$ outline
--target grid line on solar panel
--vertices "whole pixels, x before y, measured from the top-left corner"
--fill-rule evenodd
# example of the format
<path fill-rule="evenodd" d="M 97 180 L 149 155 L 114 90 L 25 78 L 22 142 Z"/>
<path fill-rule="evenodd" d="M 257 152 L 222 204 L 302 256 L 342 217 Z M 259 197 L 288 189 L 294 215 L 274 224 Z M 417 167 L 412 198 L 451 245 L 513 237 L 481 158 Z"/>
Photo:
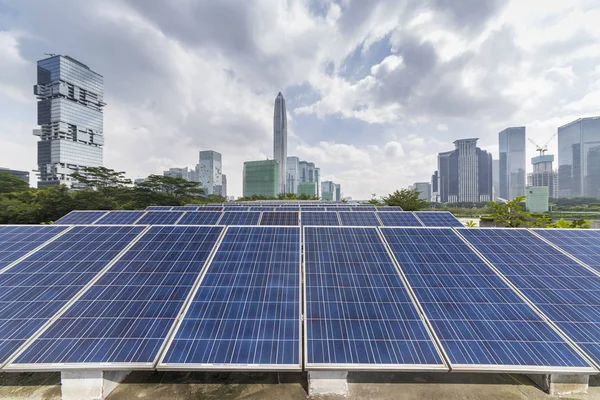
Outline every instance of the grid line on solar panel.
<path fill-rule="evenodd" d="M 220 225 L 258 225 L 261 217 L 261 212 L 251 211 L 225 211 L 222 216 L 218 223 Z"/>
<path fill-rule="evenodd" d="M 143 216 L 134 223 L 137 225 L 169 225 L 176 224 L 182 217 L 186 212 L 182 211 L 149 211 Z"/>
<path fill-rule="evenodd" d="M 332 369 L 416 370 L 448 371 L 444 361 L 412 299 L 376 228 L 372 227 L 304 227 L 305 337 L 305 369 Z"/>
<path fill-rule="evenodd" d="M 561 373 L 583 368 L 587 370 L 589 366 L 573 347 L 500 277 L 450 228 L 381 228 L 382 233 L 445 352 L 453 370 L 518 372 L 529 371 Z"/>
<path fill-rule="evenodd" d="M 146 209 L 146 211 L 171 211 L 173 207 L 171 206 L 148 206 Z"/>
<path fill-rule="evenodd" d="M 171 210 L 169 211 L 198 211 L 199 207 L 197 205 L 195 206 L 185 205 L 187 206 L 173 206 Z M 204 207 L 207 208 L 209 207 Z"/>
<path fill-rule="evenodd" d="M 0 274 L 6 268 L 10 268 L 11 264 L 16 263 L 31 253 L 70 228 L 66 226 L 40 225 L 0 225 Z"/>
<path fill-rule="evenodd" d="M 418 219 L 411 212 L 397 211 L 390 211 L 382 213 L 376 213 L 383 226 L 422 226 Z"/>
<path fill-rule="evenodd" d="M 477 252 L 488 260 L 500 274 L 568 338 L 592 361 L 596 367 L 600 367 L 600 277 L 528 230 L 516 228 L 475 229 L 455 228 L 457 232 L 465 238 Z"/>
<path fill-rule="evenodd" d="M 443 211 L 415 211 L 414 213 L 419 220 L 424 226 L 429 227 L 463 227 L 463 224 L 455 217 L 449 212 Z"/>
<path fill-rule="evenodd" d="M 96 225 L 122 225 L 133 224 L 147 212 L 144 211 L 108 211 L 104 216 L 97 220 L 92 224 Z"/>
<path fill-rule="evenodd" d="M 375 212 L 371 211 L 364 212 L 354 211 L 348 211 L 346 212 L 342 211 L 338 213 L 342 226 L 380 226 L 381 224 Z"/>
<path fill-rule="evenodd" d="M 564 252 L 572 256 L 594 272 L 600 275 L 600 231 L 593 229 L 534 229 L 533 232 L 548 242 L 559 248 Z"/>
<path fill-rule="evenodd" d="M 337 212 L 327 211 L 302 211 L 301 214 L 301 224 L 305 226 L 339 226 L 340 224 Z"/>
<path fill-rule="evenodd" d="M 187 212 L 177 223 L 177 225 L 216 225 L 220 218 L 221 218 L 222 212 L 212 211 L 198 211 L 196 212 Z"/>
<path fill-rule="evenodd" d="M 224 208 L 223 206 L 200 206 L 202 207 L 197 207 L 197 210 L 192 210 L 195 211 L 212 211 L 221 212 L 225 209 Z"/>
<path fill-rule="evenodd" d="M 81 225 L 92 224 L 107 213 L 107 211 L 72 211 L 58 220 L 53 223 L 56 224 L 64 224 Z"/>
<path fill-rule="evenodd" d="M 277 225 L 284 226 L 295 226 L 299 225 L 299 212 L 291 211 L 283 211 L 281 212 L 277 211 L 272 212 L 262 212 L 261 220 L 260 221 L 260 225 L 267 226 L 273 226 Z"/>
<path fill-rule="evenodd" d="M 61 364 L 60 369 L 76 369 L 100 366 L 104 369 L 121 369 L 125 367 L 144 369 L 153 367 L 187 300 L 223 231 L 223 227 L 197 226 L 153 226 L 127 251 L 57 319 L 22 352 L 16 358 L 7 368 L 15 370 L 52 370 L 54 364 Z"/>
<path fill-rule="evenodd" d="M 200 283 L 159 363 L 157 369 L 182 369 L 227 370 L 236 369 L 259 370 L 301 370 L 300 281 L 301 276 L 300 251 L 300 227 L 233 227 L 229 226 L 202 278 Z"/>
<path fill-rule="evenodd" d="M 109 226 L 93 225 L 74 227 L 26 258 L 0 274 L 0 365 L 6 362 L 9 357 L 30 338 L 97 276 L 101 274 L 122 251 L 147 228 L 139 226 Z"/>

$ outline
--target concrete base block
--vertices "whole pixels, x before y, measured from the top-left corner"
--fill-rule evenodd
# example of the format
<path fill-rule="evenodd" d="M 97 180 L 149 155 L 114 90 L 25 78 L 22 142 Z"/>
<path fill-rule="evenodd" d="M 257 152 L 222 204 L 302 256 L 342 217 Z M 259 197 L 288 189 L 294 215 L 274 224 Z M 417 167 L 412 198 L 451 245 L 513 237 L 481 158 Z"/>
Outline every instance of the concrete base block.
<path fill-rule="evenodd" d="M 347 371 L 308 371 L 308 388 L 309 396 L 333 395 L 348 396 Z"/>
<path fill-rule="evenodd" d="M 65 371 L 61 372 L 61 391 L 63 400 L 103 400 L 109 393 L 113 391 L 116 387 L 131 371 L 75 371 Z"/>
<path fill-rule="evenodd" d="M 553 374 L 540 374 L 538 375 L 528 375 L 529 378 L 541 388 L 548 393 L 552 395 L 557 395 L 576 394 L 587 393 L 589 379 L 589 375 L 575 375 Z"/>

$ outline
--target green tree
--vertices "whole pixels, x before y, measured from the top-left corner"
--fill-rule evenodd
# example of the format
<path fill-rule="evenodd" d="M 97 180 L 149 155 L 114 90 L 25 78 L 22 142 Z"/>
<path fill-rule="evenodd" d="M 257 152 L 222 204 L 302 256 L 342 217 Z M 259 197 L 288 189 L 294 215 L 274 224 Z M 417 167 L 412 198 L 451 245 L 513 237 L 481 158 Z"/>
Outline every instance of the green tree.
<path fill-rule="evenodd" d="M 417 190 L 401 189 L 400 191 L 396 190 L 395 192 L 390 194 L 382 199 L 385 205 L 390 206 L 400 206 L 403 210 L 408 211 L 416 211 L 425 208 L 430 204 L 427 200 L 419 199 L 419 193 Z"/>
<path fill-rule="evenodd" d="M 519 227 L 527 224 L 532 214 L 526 211 L 524 201 L 526 196 L 519 196 L 505 203 L 489 202 L 489 204 L 492 209 L 491 217 L 493 218 L 495 224 L 506 227 Z"/>
<path fill-rule="evenodd" d="M 29 184 L 19 178 L 18 178 L 11 174 L 3 172 L 0 172 L 0 193 L 14 193 L 26 191 L 30 189 Z"/>
<path fill-rule="evenodd" d="M 95 190 L 102 192 L 110 192 L 116 189 L 121 189 L 125 188 L 133 182 L 130 179 L 126 178 L 124 171 L 118 171 L 100 166 L 102 167 L 87 167 L 83 168 L 83 173 L 74 173 L 70 175 L 81 185 L 88 189 Z"/>
<path fill-rule="evenodd" d="M 372 204 L 376 206 L 380 206 L 384 205 L 378 198 L 377 200 L 376 193 L 374 193 L 371 195 L 371 199 L 368 201 L 367 202 L 368 204 Z"/>
<path fill-rule="evenodd" d="M 39 222 L 53 222 L 75 209 L 75 205 L 73 200 L 72 193 L 68 187 L 62 185 L 57 187 L 51 187 L 40 189 L 36 192 L 35 200 L 39 206 Z"/>

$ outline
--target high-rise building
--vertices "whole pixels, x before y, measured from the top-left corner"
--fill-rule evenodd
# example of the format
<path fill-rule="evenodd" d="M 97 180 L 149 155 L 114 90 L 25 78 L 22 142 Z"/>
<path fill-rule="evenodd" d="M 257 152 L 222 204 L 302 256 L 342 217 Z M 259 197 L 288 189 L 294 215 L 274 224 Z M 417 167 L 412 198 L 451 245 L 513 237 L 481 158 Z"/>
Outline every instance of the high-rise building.
<path fill-rule="evenodd" d="M 287 163 L 287 117 L 285 100 L 281 92 L 279 92 L 275 100 L 274 111 L 274 159 L 278 161 L 280 170 L 279 187 L 279 193 L 286 193 Z"/>
<path fill-rule="evenodd" d="M 341 188 L 340 184 L 336 184 L 331 181 L 325 181 L 321 183 L 321 187 L 320 196 L 322 200 L 329 201 L 341 201 Z"/>
<path fill-rule="evenodd" d="M 533 167 L 533 172 L 528 175 L 528 186 L 535 187 L 540 187 L 544 186 L 548 187 L 548 195 L 551 197 L 557 197 L 557 182 L 558 176 L 557 172 L 553 170 L 554 155 L 539 155 L 531 159 Z"/>
<path fill-rule="evenodd" d="M 431 179 L 431 199 L 428 201 L 435 202 L 439 202 L 439 174 L 437 170 L 436 170 L 432 176 Z"/>
<path fill-rule="evenodd" d="M 178 178 L 184 179 L 191 182 L 196 182 L 197 180 L 195 171 L 186 167 L 182 168 L 171 168 L 167 171 L 163 171 L 163 176 Z"/>
<path fill-rule="evenodd" d="M 84 64 L 68 56 L 56 55 L 37 62 L 37 83 L 34 87 L 34 93 L 38 99 L 37 108 L 37 122 L 41 129 L 34 129 L 33 134 L 40 137 L 38 144 L 38 164 L 39 176 L 38 187 L 44 187 L 65 184 L 70 187 L 74 182 L 70 175 L 75 172 L 82 172 L 83 167 L 97 167 L 103 165 L 103 147 L 104 143 L 103 126 L 103 77 Z"/>
<path fill-rule="evenodd" d="M 320 178 L 320 168 L 316 167 L 313 162 L 303 161 L 299 161 L 298 166 L 299 164 L 298 170 L 299 174 L 298 179 L 298 184 L 303 183 L 316 183 L 317 189 L 317 195 L 320 196 L 321 183 Z"/>
<path fill-rule="evenodd" d="M 499 197 L 504 199 L 511 200 L 518 196 L 525 196 L 526 148 L 526 129 L 523 125 L 522 127 L 510 127 L 505 129 L 499 133 L 499 151 L 500 155 L 499 162 Z"/>
<path fill-rule="evenodd" d="M 500 191 L 499 190 L 500 186 L 499 177 L 500 176 L 499 169 L 499 161 L 497 158 L 496 160 L 492 160 L 492 171 L 493 193 L 493 199 L 494 201 L 498 199 Z"/>
<path fill-rule="evenodd" d="M 298 194 L 300 195 L 317 196 L 317 186 L 316 182 L 304 182 L 298 184 Z"/>
<path fill-rule="evenodd" d="M 465 202 L 479 202 L 490 201 L 492 197 L 492 162 L 491 155 L 486 151 L 482 150 L 476 146 L 477 139 L 462 139 L 454 142 L 456 150 L 440 153 L 438 155 L 439 195 L 439 201 L 444 203 Z"/>
<path fill-rule="evenodd" d="M 338 202 L 342 200 L 341 185 L 339 184 L 335 184 L 335 194 L 334 201 L 338 201 Z"/>
<path fill-rule="evenodd" d="M 430 201 L 432 194 L 431 195 L 432 189 L 431 191 L 432 187 L 430 182 L 415 182 L 412 186 L 413 188 L 419 192 L 419 199 Z"/>
<path fill-rule="evenodd" d="M 298 194 L 298 188 L 297 188 L 299 181 L 299 158 L 295 156 L 288 156 L 287 159 L 287 175 L 286 192 L 291 193 Z"/>
<path fill-rule="evenodd" d="M 24 181 L 28 184 L 30 184 L 30 175 L 28 171 L 10 170 L 12 169 L 4 168 L 0 167 L 0 173 L 7 173 L 16 177 Z"/>
<path fill-rule="evenodd" d="M 222 186 L 221 193 L 220 195 L 226 198 L 227 198 L 227 178 L 225 174 L 222 174 Z"/>
<path fill-rule="evenodd" d="M 249 197 L 255 195 L 271 198 L 277 197 L 279 193 L 279 180 L 280 176 L 279 163 L 277 160 L 265 160 L 263 161 L 249 161 L 244 163 L 243 176 L 243 189 L 244 197 Z"/>
<path fill-rule="evenodd" d="M 578 119 L 558 128 L 558 183 L 559 197 L 567 198 L 582 197 L 593 197 L 600 198 L 600 117 Z"/>
<path fill-rule="evenodd" d="M 218 195 L 222 195 L 222 187 L 223 183 L 222 178 L 222 155 L 216 151 L 208 150 L 199 152 L 199 164 L 197 164 L 196 169 L 197 180 L 200 182 L 200 186 L 204 191 L 206 195 L 216 194 Z"/>

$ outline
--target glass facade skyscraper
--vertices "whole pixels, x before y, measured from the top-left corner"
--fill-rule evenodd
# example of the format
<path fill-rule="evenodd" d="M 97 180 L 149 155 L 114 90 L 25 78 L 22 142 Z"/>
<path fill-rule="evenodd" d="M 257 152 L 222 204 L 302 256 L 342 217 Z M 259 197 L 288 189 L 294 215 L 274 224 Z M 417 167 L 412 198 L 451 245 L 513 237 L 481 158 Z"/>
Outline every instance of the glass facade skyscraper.
<path fill-rule="evenodd" d="M 288 156 L 287 159 L 287 175 L 286 192 L 291 193 L 298 194 L 299 172 L 299 158 L 295 156 Z"/>
<path fill-rule="evenodd" d="M 244 163 L 243 174 L 243 193 L 244 197 L 249 197 L 255 195 L 261 195 L 270 198 L 278 197 L 279 191 L 279 182 L 280 172 L 278 160 L 265 160 L 263 161 L 249 161 Z"/>
<path fill-rule="evenodd" d="M 199 151 L 199 163 L 196 167 L 196 173 L 198 181 L 200 182 L 200 186 L 204 191 L 206 195 L 214 194 L 223 195 L 223 185 L 222 162 L 222 155 L 216 151 L 208 150 L 208 151 Z"/>
<path fill-rule="evenodd" d="M 279 165 L 279 178 L 278 182 L 279 186 L 278 193 L 286 193 L 287 163 L 287 121 L 286 106 L 285 99 L 280 91 L 275 99 L 274 112 L 274 159 L 278 161 Z"/>
<path fill-rule="evenodd" d="M 505 199 L 510 200 L 516 197 L 525 195 L 526 171 L 526 127 L 509 127 L 499 133 L 499 151 L 500 155 L 499 162 L 499 197 Z"/>
<path fill-rule="evenodd" d="M 84 64 L 68 56 L 57 55 L 38 61 L 37 66 L 37 83 L 34 87 L 34 93 L 38 99 L 37 108 L 37 122 L 41 129 L 34 129 L 34 135 L 39 136 L 38 149 L 38 162 L 39 176 L 38 187 L 52 186 L 62 184 L 70 186 L 75 183 L 70 175 L 75 172 L 81 172 L 82 167 L 96 167 L 102 165 L 104 140 L 103 129 L 103 77 Z"/>
<path fill-rule="evenodd" d="M 558 128 L 558 191 L 559 197 L 567 198 L 582 197 L 593 197 L 600 198 L 600 117 L 592 117 L 579 119 Z"/>

